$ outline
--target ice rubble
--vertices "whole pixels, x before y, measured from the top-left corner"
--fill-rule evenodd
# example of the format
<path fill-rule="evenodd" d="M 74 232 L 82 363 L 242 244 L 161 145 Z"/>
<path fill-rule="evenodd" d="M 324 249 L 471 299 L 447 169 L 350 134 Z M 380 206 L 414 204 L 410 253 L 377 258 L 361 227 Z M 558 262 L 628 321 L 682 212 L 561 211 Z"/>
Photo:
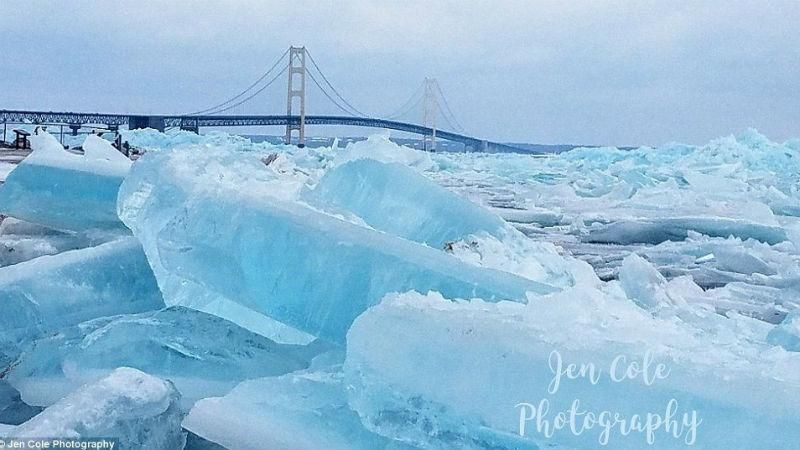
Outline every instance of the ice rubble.
<path fill-rule="evenodd" d="M 181 429 L 182 416 L 179 405 L 180 395 L 171 383 L 130 368 L 119 368 L 106 377 L 96 382 L 82 387 L 48 408 L 34 418 L 10 431 L 9 437 L 20 438 L 62 437 L 69 438 L 105 437 L 118 439 L 120 449 L 132 450 L 141 449 L 182 450 L 185 443 L 185 435 Z"/>
<path fill-rule="evenodd" d="M 562 223 L 579 222 L 588 226 L 582 239 L 609 242 L 657 242 L 685 237 L 690 229 L 712 236 L 750 238 L 774 243 L 786 237 L 781 218 L 798 215 L 800 202 L 800 149 L 790 141 L 783 144 L 773 143 L 752 129 L 737 136 L 717 139 L 704 146 L 669 144 L 656 148 L 645 147 L 633 150 L 610 148 L 593 148 L 577 149 L 549 158 L 534 158 L 526 155 L 436 154 L 433 158 L 440 170 L 430 173 L 438 182 L 455 187 L 465 195 L 480 197 L 483 202 L 524 211 L 512 213 L 523 216 L 526 209 L 563 214 Z M 540 226 L 553 227 L 549 219 Z"/>
<path fill-rule="evenodd" d="M 313 357 L 326 348 L 316 344 L 305 346 L 277 343 L 211 315 L 181 307 L 171 307 L 163 310 L 98 318 L 64 329 L 53 335 L 39 339 L 22 354 L 5 377 L 20 392 L 26 403 L 45 406 L 53 403 L 81 385 L 106 375 L 118 366 L 131 367 L 174 382 L 187 405 L 200 398 L 225 394 L 240 381 L 251 378 L 280 375 L 308 367 Z"/>
<path fill-rule="evenodd" d="M 89 135 L 83 145 L 84 155 L 79 155 L 66 151 L 54 137 L 44 131 L 30 137 L 33 152 L 10 173 L 0 188 L 0 213 L 20 219 L 44 225 L 54 229 L 73 231 L 82 231 L 93 228 L 124 229 L 116 214 L 116 202 L 118 189 L 132 162 L 99 136 Z"/>
<path fill-rule="evenodd" d="M 211 441 L 218 443 L 230 450 L 258 450 L 266 448 L 301 450 L 413 450 L 408 446 L 365 430 L 357 414 L 349 409 L 342 374 L 335 370 L 302 371 L 278 377 L 249 380 L 241 384 L 224 397 L 203 399 L 196 404 L 184 421 L 184 427 Z"/>
<path fill-rule="evenodd" d="M 619 413 L 624 418 L 651 413 L 664 415 L 671 398 L 677 400 L 676 419 L 688 412 L 687 424 L 692 423 L 691 412 L 696 411 L 701 422 L 694 435 L 697 448 L 785 448 L 786 443 L 800 440 L 800 412 L 794 407 L 800 400 L 800 355 L 782 352 L 763 343 L 763 327 L 751 319 L 718 317 L 722 321 L 703 330 L 676 318 L 660 318 L 632 303 L 613 283 L 567 290 L 525 305 L 504 302 L 492 304 L 478 300 L 451 302 L 436 294 L 410 293 L 390 296 L 358 318 L 349 332 L 345 370 L 347 383 L 353 386 L 350 403 L 371 431 L 429 449 L 468 448 L 535 448 L 535 443 L 557 443 L 573 448 L 597 448 L 602 431 L 599 426 L 574 435 L 568 426 L 546 440 L 532 420 L 526 420 L 525 440 L 519 441 L 521 412 L 529 419 L 531 411 L 522 402 L 537 407 L 542 399 L 548 399 L 549 411 L 540 416 L 552 425 L 555 414 L 564 411 L 568 414 L 575 399 L 580 400 L 578 420 L 582 422 L 586 411 Z M 648 354 L 669 369 L 669 376 L 648 385 L 642 378 L 612 382 L 608 376 L 617 354 L 642 364 Z M 562 379 L 553 394 L 547 393 L 554 376 L 550 369 L 556 349 L 565 364 L 591 363 L 606 373 L 595 385 L 584 379 Z M 662 428 L 654 432 L 656 449 L 685 448 L 693 427 L 683 426 L 676 440 Z M 609 443 L 617 449 L 640 449 L 647 446 L 644 433 L 622 437 L 612 428 Z"/>
<path fill-rule="evenodd" d="M 163 302 L 151 270 L 138 241 L 131 236 L 94 247 L 66 252 L 51 256 L 45 256 L 0 269 L 0 365 L 3 369 L 15 356 L 24 342 L 49 332 L 94 318 L 111 315 L 136 313 L 163 307 Z"/>
<path fill-rule="evenodd" d="M 6 376 L 28 399 L 49 392 L 45 404 L 123 364 L 174 380 L 191 403 L 199 397 L 220 394 L 247 377 L 227 395 L 197 401 L 183 426 L 232 450 L 264 447 L 265 443 L 294 448 L 478 449 L 493 448 L 596 448 L 599 431 L 592 430 L 577 436 L 563 430 L 545 440 L 527 420 L 528 434 L 519 437 L 520 403 L 550 398 L 552 414 L 580 398 L 582 409 L 618 411 L 624 415 L 663 412 L 668 399 L 677 399 L 680 413 L 697 409 L 701 422 L 696 436 L 698 448 L 781 448 L 800 439 L 800 393 L 797 300 L 800 289 L 797 206 L 800 143 L 773 144 L 753 131 L 698 147 L 673 144 L 652 150 L 582 149 L 544 160 L 512 155 L 432 155 L 398 147 L 380 136 L 342 148 L 317 150 L 259 144 L 218 133 L 201 136 L 180 132 L 167 135 L 148 130 L 127 132 L 127 139 L 152 151 L 135 165 L 120 189 L 118 215 L 140 240 L 167 304 L 189 306 L 159 310 L 104 311 L 44 325 L 58 333 L 41 337 L 39 329 L 22 339 L 37 338 Z M 590 362 L 607 369 L 616 354 L 635 361 L 651 356 L 671 369 L 668 377 L 650 386 L 637 380 L 591 385 L 581 380 L 563 380 L 559 392 L 548 396 L 549 359 L 557 349 L 567 362 Z M 544 239 L 615 254 L 619 281 L 601 282 L 588 266 Z M 306 365 L 322 346 L 315 335 L 347 346 L 344 368 L 336 367 L 342 346 Z M 612 433 L 610 448 L 645 448 L 644 435 L 621 437 Z M 685 448 L 685 442 L 658 430 L 654 449 Z M 292 345 L 274 343 L 195 310 L 224 317 L 252 331 Z M 632 243 L 612 251 L 589 240 Z M 536 237 L 536 242 L 511 229 L 496 214 Z M 452 191 L 493 209 L 480 209 Z M 40 266 L 51 259 L 39 258 L 25 264 Z"/>
<path fill-rule="evenodd" d="M 181 294 L 173 295 L 169 286 L 180 286 L 185 280 L 303 331 L 331 341 L 342 342 L 349 325 L 363 310 L 379 301 L 386 293 L 414 289 L 438 291 L 453 297 L 479 297 L 491 300 L 525 300 L 527 292 L 546 293 L 555 290 L 550 286 L 507 273 L 466 264 L 438 250 L 368 228 L 307 206 L 296 200 L 298 187 L 248 155 L 206 150 L 201 158 L 190 147 L 149 154 L 136 164 L 120 190 L 119 215 L 141 241 L 168 302 L 180 302 Z"/>

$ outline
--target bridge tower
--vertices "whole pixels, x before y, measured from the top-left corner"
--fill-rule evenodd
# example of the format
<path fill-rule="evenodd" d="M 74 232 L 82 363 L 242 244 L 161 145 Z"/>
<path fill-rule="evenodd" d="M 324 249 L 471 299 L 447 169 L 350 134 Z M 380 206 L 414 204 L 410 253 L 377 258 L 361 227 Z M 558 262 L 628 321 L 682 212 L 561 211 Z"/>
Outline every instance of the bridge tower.
<path fill-rule="evenodd" d="M 298 130 L 298 146 L 303 147 L 305 135 L 304 131 L 305 123 L 306 71 L 306 51 L 305 47 L 297 47 L 291 46 L 289 52 L 288 81 L 287 106 L 287 116 L 292 116 L 299 115 L 299 123 L 287 123 L 285 140 L 286 144 L 291 144 L 293 130 Z M 294 114 L 294 99 L 299 98 L 299 114 Z M 295 74 L 300 76 L 296 79 Z"/>
<path fill-rule="evenodd" d="M 423 118 L 422 125 L 432 130 L 431 135 L 423 134 L 423 151 L 436 151 L 436 119 L 438 108 L 436 93 L 436 79 L 426 77 L 424 81 L 424 95 Z"/>

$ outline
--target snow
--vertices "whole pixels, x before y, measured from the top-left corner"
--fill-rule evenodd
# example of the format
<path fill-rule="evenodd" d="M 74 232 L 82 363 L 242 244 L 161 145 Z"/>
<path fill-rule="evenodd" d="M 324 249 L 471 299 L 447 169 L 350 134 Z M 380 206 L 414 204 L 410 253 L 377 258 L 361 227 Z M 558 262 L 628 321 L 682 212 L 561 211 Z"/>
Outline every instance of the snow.
<path fill-rule="evenodd" d="M 44 256 L 0 269 L 0 367 L 4 368 L 11 361 L 24 343 L 43 334 L 93 318 L 126 313 L 137 313 L 162 307 L 163 303 L 154 278 L 138 241 L 129 237 L 94 247 L 64 252 L 53 256 Z"/>
<path fill-rule="evenodd" d="M 106 375 L 118 366 L 132 367 L 174 382 L 186 403 L 205 397 L 225 394 L 239 382 L 246 379 L 288 373 L 308 367 L 313 357 L 325 348 L 318 345 L 303 346 L 277 343 L 241 328 L 227 321 L 208 314 L 180 307 L 172 307 L 151 312 L 98 318 L 61 330 L 56 334 L 40 339 L 23 353 L 8 373 L 6 379 L 21 392 L 23 399 L 30 404 L 47 406 L 85 383 Z"/>
<path fill-rule="evenodd" d="M 180 395 L 171 383 L 130 368 L 120 368 L 95 383 L 85 385 L 45 410 L 29 421 L 11 430 L 8 437 L 21 438 L 61 437 L 70 438 L 102 437 L 118 439 L 120 448 L 129 449 L 156 448 L 164 450 L 183 450 L 186 438 L 180 427 L 182 416 L 179 407 Z"/>
<path fill-rule="evenodd" d="M 44 131 L 30 137 L 33 152 L 11 171 L 0 188 L 0 213 L 60 230 L 79 231 L 94 228 L 125 229 L 116 214 L 116 201 L 118 188 L 132 163 L 104 140 L 92 134 L 86 138 L 84 155 L 79 155 L 66 151 L 54 137 Z"/>

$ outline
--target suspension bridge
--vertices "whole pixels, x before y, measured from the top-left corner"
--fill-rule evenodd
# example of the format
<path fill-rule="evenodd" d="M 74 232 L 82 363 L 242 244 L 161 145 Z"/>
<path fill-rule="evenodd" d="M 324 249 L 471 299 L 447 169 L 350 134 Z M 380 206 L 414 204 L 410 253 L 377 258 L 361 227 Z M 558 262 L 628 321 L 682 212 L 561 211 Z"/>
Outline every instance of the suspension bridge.
<path fill-rule="evenodd" d="M 303 146 L 305 142 L 305 129 L 307 125 L 330 125 L 381 128 L 422 135 L 423 149 L 435 152 L 437 138 L 462 143 L 466 151 L 515 152 L 525 151 L 509 145 L 468 136 L 454 115 L 436 79 L 426 78 L 408 100 L 393 113 L 378 117 L 361 112 L 339 93 L 305 47 L 290 47 L 277 59 L 275 63 L 246 88 L 230 98 L 206 108 L 188 113 L 155 115 L 87 113 L 15 110 L 0 110 L 0 120 L 3 124 L 4 141 L 8 124 L 26 124 L 66 126 L 75 134 L 83 127 L 92 126 L 115 131 L 124 126 L 130 129 L 151 128 L 161 131 L 172 127 L 197 132 L 203 127 L 285 126 L 285 142 Z M 250 114 L 231 114 L 246 104 L 258 102 L 265 91 L 282 77 L 287 75 L 286 114 L 276 115 Z M 342 114 L 336 115 L 306 115 L 307 80 L 311 81 Z M 400 120 L 421 109 L 421 123 Z"/>

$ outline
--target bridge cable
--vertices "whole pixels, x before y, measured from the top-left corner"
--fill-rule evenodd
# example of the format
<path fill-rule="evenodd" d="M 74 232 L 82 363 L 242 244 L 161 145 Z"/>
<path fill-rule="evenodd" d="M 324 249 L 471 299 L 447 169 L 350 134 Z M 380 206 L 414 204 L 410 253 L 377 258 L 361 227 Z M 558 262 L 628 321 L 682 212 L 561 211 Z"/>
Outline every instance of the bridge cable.
<path fill-rule="evenodd" d="M 311 62 L 313 66 L 327 85 L 338 98 L 352 111 L 357 114 L 352 114 L 352 112 L 347 113 L 349 114 L 359 116 L 367 118 L 371 118 L 371 116 L 362 112 L 350 104 L 333 86 L 319 67 L 310 52 L 306 49 L 306 54 L 308 55 Z M 322 88 L 315 80 L 315 83 L 317 83 L 318 87 Z M 306 71 L 311 75 L 310 71 Z M 310 77 L 314 80 L 313 76 Z M 326 94 L 330 98 L 330 97 Z"/>
<path fill-rule="evenodd" d="M 436 80 L 435 85 L 439 95 L 442 99 L 446 109 L 450 116 L 450 117 L 457 126 L 457 127 L 453 127 L 458 131 L 464 132 L 464 128 L 456 118 L 452 111 L 439 85 L 438 81 Z M 452 122 L 450 125 L 453 126 Z"/>
<path fill-rule="evenodd" d="M 285 74 L 289 67 L 285 67 L 271 79 L 263 86 L 253 93 L 247 97 L 236 103 L 217 110 L 210 114 L 216 114 L 227 111 L 243 104 L 250 100 L 262 92 L 279 78 Z"/>
<path fill-rule="evenodd" d="M 224 111 L 231 108 L 224 109 L 220 111 L 215 111 L 216 109 L 227 106 L 227 104 L 235 101 L 246 94 L 267 77 L 283 60 L 287 55 L 290 49 L 287 49 L 266 72 L 265 72 L 255 81 L 243 91 L 227 100 L 212 107 L 186 114 L 189 115 L 196 115 L 209 113 L 213 114 Z M 259 92 L 263 91 L 262 88 Z"/>
<path fill-rule="evenodd" d="M 424 83 L 420 83 L 420 84 L 408 100 L 397 109 L 391 114 L 384 116 L 387 119 L 392 119 L 397 118 L 404 115 L 410 111 L 414 107 L 419 103 L 423 96 L 423 89 Z"/>
<path fill-rule="evenodd" d="M 346 114 L 355 117 L 367 117 L 356 110 L 355 112 L 350 110 L 343 106 L 325 90 L 313 74 L 309 71 L 306 72 L 314 83 L 320 90 L 325 96 L 329 100 L 337 107 Z"/>

